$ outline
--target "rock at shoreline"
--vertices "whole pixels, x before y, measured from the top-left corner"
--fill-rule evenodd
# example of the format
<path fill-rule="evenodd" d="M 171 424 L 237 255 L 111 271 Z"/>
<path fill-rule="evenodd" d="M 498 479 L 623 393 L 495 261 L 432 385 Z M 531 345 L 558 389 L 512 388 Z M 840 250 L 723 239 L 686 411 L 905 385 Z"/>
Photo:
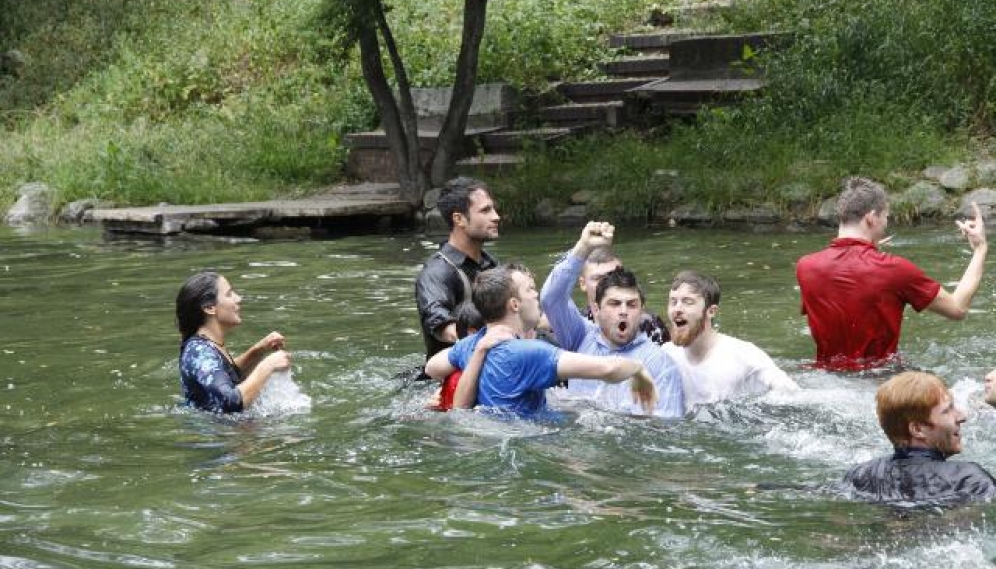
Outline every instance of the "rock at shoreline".
<path fill-rule="evenodd" d="M 974 213 L 971 207 L 973 201 L 977 203 L 983 216 L 987 223 L 996 216 L 996 190 L 988 188 L 979 188 L 964 195 L 961 199 L 961 203 L 957 213 L 958 216 L 969 218 L 973 217 Z"/>
<path fill-rule="evenodd" d="M 71 202 L 62 208 L 59 214 L 59 221 L 63 223 L 74 224 L 88 223 L 92 221 L 87 213 L 94 209 L 107 209 L 115 207 L 114 202 L 92 198 L 88 198 Z"/>
<path fill-rule="evenodd" d="M 945 213 L 947 197 L 942 188 L 937 184 L 927 181 L 921 181 L 914 184 L 904 192 L 890 196 L 890 206 L 897 216 L 913 220 L 923 218 L 936 218 L 941 216 Z"/>
<path fill-rule="evenodd" d="M 7 224 L 13 226 L 25 226 L 46 224 L 55 216 L 56 191 L 45 184 L 40 182 L 33 182 L 22 185 L 18 190 L 19 199 L 8 211 L 5 219 Z"/>
<path fill-rule="evenodd" d="M 940 177 L 938 181 L 945 189 L 961 191 L 969 187 L 971 180 L 970 171 L 965 167 L 959 165 L 944 172 Z"/>

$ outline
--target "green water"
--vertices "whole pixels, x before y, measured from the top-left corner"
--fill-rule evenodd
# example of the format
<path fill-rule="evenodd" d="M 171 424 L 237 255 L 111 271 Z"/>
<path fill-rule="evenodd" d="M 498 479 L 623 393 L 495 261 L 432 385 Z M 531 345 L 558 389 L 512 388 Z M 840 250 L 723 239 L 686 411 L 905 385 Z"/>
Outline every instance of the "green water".
<path fill-rule="evenodd" d="M 420 236 L 370 236 L 327 241 L 247 242 L 205 241 L 105 241 L 96 229 L 0 234 L 0 568 L 127 567 L 838 567 L 989 566 L 996 553 L 990 506 L 902 514 L 842 498 L 833 486 L 849 465 L 887 451 L 872 411 L 876 378 L 830 375 L 803 367 L 813 353 L 795 290 L 794 259 L 825 244 L 830 233 L 760 234 L 673 230 L 655 234 L 619 227 L 617 250 L 643 281 L 653 310 L 662 311 L 666 285 L 677 270 L 691 266 L 716 275 L 723 288 L 721 329 L 761 345 L 805 388 L 798 393 L 719 404 L 677 423 L 638 419 L 580 407 L 562 424 L 499 422 L 470 412 L 439 414 L 423 410 L 427 386 L 402 387 L 392 376 L 421 362 L 422 347 L 413 300 L 413 279 L 434 241 Z M 243 296 L 243 325 L 228 340 L 236 348 L 249 345 L 270 330 L 282 330 L 294 355 L 293 378 L 310 400 L 310 407 L 231 420 L 179 408 L 172 302 L 185 276 L 206 267 L 222 271 Z M 959 324 L 909 312 L 901 347 L 910 364 L 942 373 L 968 412 L 964 456 L 996 471 L 996 412 L 978 405 L 981 376 L 996 364 L 992 335 L 993 277 L 987 274 L 969 319 Z M 969 254 L 953 227 L 900 231 L 892 251 L 909 257 L 948 286 L 959 278 Z M 502 260 L 525 260 L 542 280 L 557 257 L 577 239 L 573 231 L 510 231 L 492 249 Z"/>

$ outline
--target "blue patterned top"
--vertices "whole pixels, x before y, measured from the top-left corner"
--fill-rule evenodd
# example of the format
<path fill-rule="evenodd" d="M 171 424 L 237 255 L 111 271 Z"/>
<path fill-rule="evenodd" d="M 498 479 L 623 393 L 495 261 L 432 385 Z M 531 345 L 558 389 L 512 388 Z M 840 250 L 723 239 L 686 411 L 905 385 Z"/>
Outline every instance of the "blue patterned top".
<path fill-rule="evenodd" d="M 181 348 L 179 363 L 182 392 L 186 405 L 209 411 L 226 413 L 243 411 L 242 393 L 235 387 L 242 379 L 236 366 L 209 340 L 196 335 L 188 338 Z"/>

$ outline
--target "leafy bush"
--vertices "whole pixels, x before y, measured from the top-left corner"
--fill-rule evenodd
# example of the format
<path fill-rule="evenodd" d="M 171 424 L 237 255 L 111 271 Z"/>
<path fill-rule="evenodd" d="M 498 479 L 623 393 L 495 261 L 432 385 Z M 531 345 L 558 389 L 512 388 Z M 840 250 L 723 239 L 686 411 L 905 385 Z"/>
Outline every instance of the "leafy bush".
<path fill-rule="evenodd" d="M 546 90 L 549 80 L 563 80 L 584 78 L 593 74 L 597 63 L 609 55 L 606 34 L 625 29 L 645 15 L 648 0 L 505 0 L 489 3 L 487 25 L 481 47 L 478 76 L 480 82 L 503 81 L 523 89 Z M 458 0 L 393 1 L 389 16 L 413 85 L 423 87 L 447 86 L 452 82 L 461 35 L 463 2 Z M 425 26 L 410 26 L 409 22 L 427 22 Z"/>
<path fill-rule="evenodd" d="M 40 179 L 59 187 L 63 200 L 95 196 L 138 205 L 162 201 L 189 203 L 259 198 L 289 192 L 301 192 L 341 179 L 346 150 L 342 142 L 346 133 L 372 128 L 377 120 L 355 61 L 331 61 L 330 42 L 319 34 L 314 18 L 321 0 L 249 0 L 238 2 L 163 0 L 148 4 L 115 0 L 35 0 L 4 4 L 0 49 L 19 48 L 32 60 L 30 76 L 0 85 L 0 121 L 6 130 L 0 142 L 0 203 L 11 201 L 17 184 Z M 491 4 L 489 26 L 482 51 L 480 80 L 507 80 L 522 86 L 544 87 L 547 77 L 584 76 L 606 49 L 602 31 L 616 29 L 639 12 L 644 0 L 509 0 Z M 448 85 L 452 78 L 462 25 L 462 2 L 455 0 L 396 0 L 390 17 L 414 84 L 424 86 Z"/>

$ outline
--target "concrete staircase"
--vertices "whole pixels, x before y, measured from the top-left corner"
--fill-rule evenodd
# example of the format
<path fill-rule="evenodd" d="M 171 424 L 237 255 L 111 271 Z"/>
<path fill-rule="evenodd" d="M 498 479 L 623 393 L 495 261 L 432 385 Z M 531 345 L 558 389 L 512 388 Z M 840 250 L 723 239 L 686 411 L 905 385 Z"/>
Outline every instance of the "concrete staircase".
<path fill-rule="evenodd" d="M 704 105 L 729 105 L 764 87 L 760 71 L 745 63 L 744 54 L 777 46 L 777 37 L 769 34 L 754 34 L 738 36 L 703 36 L 686 29 L 661 28 L 649 33 L 611 35 L 609 45 L 621 55 L 598 65 L 604 80 L 555 84 L 541 101 L 523 101 L 506 86 L 479 86 L 456 167 L 459 174 L 486 177 L 510 173 L 519 162 L 518 152 L 525 146 L 553 146 L 575 137 L 599 131 L 621 128 L 651 128 L 671 121 L 695 116 Z M 394 181 L 394 167 L 383 131 L 350 134 L 346 138 L 351 150 L 348 168 L 352 177 L 372 182 Z M 419 108 L 421 149 L 426 157 L 434 146 L 439 122 L 448 102 L 447 90 L 416 90 L 415 97 Z"/>

